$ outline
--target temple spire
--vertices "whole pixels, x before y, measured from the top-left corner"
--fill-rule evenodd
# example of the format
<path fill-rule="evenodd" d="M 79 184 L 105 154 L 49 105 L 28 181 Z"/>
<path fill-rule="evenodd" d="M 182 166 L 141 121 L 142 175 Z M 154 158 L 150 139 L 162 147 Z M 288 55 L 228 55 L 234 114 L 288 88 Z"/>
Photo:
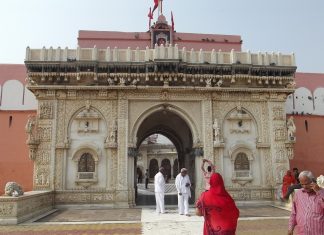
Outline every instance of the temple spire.
<path fill-rule="evenodd" d="M 163 10 L 162 6 L 163 4 L 163 0 L 159 0 L 158 5 L 158 16 L 163 14 Z"/>

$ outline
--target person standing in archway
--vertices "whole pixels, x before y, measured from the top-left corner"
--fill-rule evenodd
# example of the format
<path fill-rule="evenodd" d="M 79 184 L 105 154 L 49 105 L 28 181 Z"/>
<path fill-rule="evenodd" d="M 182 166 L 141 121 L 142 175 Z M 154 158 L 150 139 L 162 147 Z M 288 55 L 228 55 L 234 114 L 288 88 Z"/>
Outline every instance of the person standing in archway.
<path fill-rule="evenodd" d="M 164 214 L 165 212 L 164 199 L 165 187 L 164 168 L 160 166 L 159 171 L 155 176 L 154 179 L 155 194 L 156 204 L 156 212 L 159 213 Z"/>
<path fill-rule="evenodd" d="M 148 189 L 149 178 L 149 174 L 148 169 L 146 169 L 145 176 L 145 189 Z"/>
<path fill-rule="evenodd" d="M 182 168 L 180 173 L 177 176 L 175 181 L 175 185 L 178 193 L 178 206 L 179 214 L 181 215 L 185 214 L 186 216 L 190 216 L 189 211 L 189 198 L 191 197 L 191 193 L 190 189 L 191 183 L 189 177 L 187 173 L 187 169 L 186 168 Z"/>

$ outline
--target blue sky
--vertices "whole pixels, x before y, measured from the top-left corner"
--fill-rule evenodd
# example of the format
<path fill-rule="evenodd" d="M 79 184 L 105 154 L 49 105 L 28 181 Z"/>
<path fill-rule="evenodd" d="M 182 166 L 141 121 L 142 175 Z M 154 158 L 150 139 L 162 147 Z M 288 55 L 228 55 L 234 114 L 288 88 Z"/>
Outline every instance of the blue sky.
<path fill-rule="evenodd" d="M 176 32 L 226 34 L 241 35 L 243 42 L 243 51 L 250 50 L 254 52 L 270 52 L 295 53 L 299 72 L 315 72 L 324 73 L 324 0 L 229 0 L 224 1 L 216 0 L 164 0 L 163 11 L 170 24 L 170 11 L 173 11 Z M 137 32 L 147 31 L 148 21 L 147 15 L 149 7 L 153 5 L 153 0 L 24 0 L 4 0 L 1 2 L 0 15 L 1 34 L 0 41 L 0 63 L 24 63 L 25 47 L 37 48 L 54 46 L 54 48 L 59 46 L 73 48 L 77 47 L 77 40 L 78 30 L 122 31 Z"/>

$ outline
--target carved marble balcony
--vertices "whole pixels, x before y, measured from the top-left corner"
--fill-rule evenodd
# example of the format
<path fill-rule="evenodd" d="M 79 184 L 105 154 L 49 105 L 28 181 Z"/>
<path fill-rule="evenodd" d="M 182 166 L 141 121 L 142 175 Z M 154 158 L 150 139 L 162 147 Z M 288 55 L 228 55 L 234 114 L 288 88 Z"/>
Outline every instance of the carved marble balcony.
<path fill-rule="evenodd" d="M 169 89 L 187 87 L 211 89 L 235 88 L 257 88 L 294 89 L 293 79 L 296 69 L 294 54 L 286 55 L 279 53 L 265 53 L 237 52 L 233 50 L 231 52 L 194 50 L 180 49 L 176 46 L 169 45 L 165 47 L 162 45 L 150 50 L 147 46 L 146 50 L 109 48 L 105 49 L 91 48 L 63 49 L 59 48 L 55 49 L 51 48 L 33 49 L 27 48 L 25 62 L 28 72 L 28 86 L 52 85 L 61 86 L 71 85 L 86 86 L 107 86 L 107 89 L 144 88 L 148 86 L 164 87 Z"/>

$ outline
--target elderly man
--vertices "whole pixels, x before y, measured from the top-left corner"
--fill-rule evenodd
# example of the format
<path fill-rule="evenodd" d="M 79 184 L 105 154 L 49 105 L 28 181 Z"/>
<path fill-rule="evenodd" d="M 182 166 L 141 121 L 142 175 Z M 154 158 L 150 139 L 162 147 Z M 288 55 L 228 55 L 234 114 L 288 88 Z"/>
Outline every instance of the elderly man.
<path fill-rule="evenodd" d="M 289 221 L 288 235 L 292 235 L 295 229 L 295 234 L 304 235 L 315 235 L 324 234 L 324 189 L 321 189 L 317 184 L 311 171 L 302 171 L 299 175 L 300 185 L 301 183 L 302 188 L 297 191 L 294 196 L 291 214 Z"/>
<path fill-rule="evenodd" d="M 154 180 L 155 191 L 156 207 L 156 212 L 164 214 L 165 212 L 164 200 L 165 186 L 164 169 L 162 166 L 159 170 L 159 172 L 155 175 Z"/>
<path fill-rule="evenodd" d="M 182 168 L 180 173 L 177 176 L 175 181 L 175 185 L 178 193 L 178 206 L 179 214 L 181 215 L 185 214 L 186 216 L 190 216 L 189 213 L 189 198 L 191 197 L 191 193 L 190 189 L 191 183 L 188 175 L 187 174 L 187 170 L 186 168 Z"/>

